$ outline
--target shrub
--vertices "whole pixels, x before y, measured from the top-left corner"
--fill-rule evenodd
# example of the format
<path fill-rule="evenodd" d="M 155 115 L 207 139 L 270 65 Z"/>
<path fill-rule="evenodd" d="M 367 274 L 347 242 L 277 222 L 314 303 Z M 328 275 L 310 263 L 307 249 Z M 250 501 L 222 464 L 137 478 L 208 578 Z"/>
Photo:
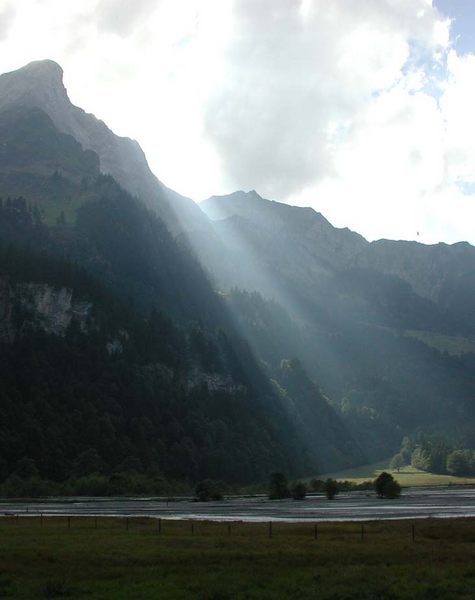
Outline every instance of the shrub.
<path fill-rule="evenodd" d="M 329 500 L 333 500 L 335 497 L 339 492 L 339 487 L 338 482 L 330 478 L 328 478 L 325 482 L 324 490 L 326 496 Z"/>
<path fill-rule="evenodd" d="M 373 484 L 375 490 L 378 497 L 383 498 L 395 498 L 400 496 L 401 490 L 399 483 L 395 480 L 391 474 L 383 471 L 375 480 Z"/>
<path fill-rule="evenodd" d="M 395 454 L 392 459 L 390 463 L 390 468 L 399 472 L 400 468 L 404 467 L 406 464 L 406 460 L 405 462 L 404 455 L 400 452 L 396 454 Z"/>
<path fill-rule="evenodd" d="M 307 488 L 306 484 L 300 481 L 296 481 L 298 482 L 294 482 L 291 489 L 292 497 L 295 500 L 301 500 L 305 499 L 307 492 Z"/>
<path fill-rule="evenodd" d="M 320 492 L 324 491 L 325 482 L 322 480 L 316 479 L 312 479 L 310 482 L 310 486 L 313 492 Z"/>
<path fill-rule="evenodd" d="M 206 479 L 201 481 L 197 484 L 195 489 L 195 493 L 199 501 L 218 500 L 223 500 L 223 490 L 222 492 L 223 484 L 220 482 L 214 481 L 210 479 Z"/>
<path fill-rule="evenodd" d="M 271 473 L 270 479 L 269 486 L 269 499 L 276 499 L 289 498 L 291 495 L 288 483 L 287 477 L 282 473 Z"/>

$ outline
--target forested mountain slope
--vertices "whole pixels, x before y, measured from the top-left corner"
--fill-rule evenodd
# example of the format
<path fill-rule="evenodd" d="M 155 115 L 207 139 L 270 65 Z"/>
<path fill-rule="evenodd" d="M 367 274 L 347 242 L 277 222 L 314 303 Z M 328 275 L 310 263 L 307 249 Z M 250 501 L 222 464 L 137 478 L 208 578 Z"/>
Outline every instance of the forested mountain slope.
<path fill-rule="evenodd" d="M 41 477 L 59 481 L 96 472 L 108 474 L 128 469 L 123 465 L 134 464 L 137 470 L 172 480 L 196 481 L 204 477 L 213 477 L 241 483 L 265 478 L 269 470 L 282 467 L 293 471 L 309 468 L 300 447 L 287 444 L 287 435 L 297 435 L 281 406 L 276 403 L 264 377 L 250 369 L 245 347 L 237 350 L 223 331 L 213 336 L 197 326 L 185 331 L 154 311 L 146 319 L 133 313 L 81 269 L 67 262 L 32 255 L 9 248 L 0 253 L 0 304 L 2 315 L 0 375 L 1 405 L 0 452 L 3 477 L 15 474 L 26 458 L 32 460 Z"/>
<path fill-rule="evenodd" d="M 28 103 L 2 102 L 6 80 L 0 87 L 0 217 L 1 403 L 0 451 L 2 476 L 11 481 L 25 473 L 25 464 L 42 477 L 57 480 L 100 472 L 110 477 L 130 468 L 167 480 L 194 481 L 207 476 L 241 483 L 265 479 L 271 470 L 284 470 L 295 476 L 357 463 L 365 458 L 336 414 L 316 392 L 314 410 L 279 384 L 281 377 L 254 355 L 224 298 L 216 292 L 184 239 L 184 230 L 170 231 L 160 216 L 161 208 L 150 211 L 145 201 L 128 193 L 111 175 L 104 175 L 102 157 L 57 126 L 54 119 L 28 96 Z M 328 426 L 336 433 L 323 444 Z M 294 376 L 305 383 L 306 375 L 300 371 Z M 302 430 L 303 421 L 314 436 Z"/>

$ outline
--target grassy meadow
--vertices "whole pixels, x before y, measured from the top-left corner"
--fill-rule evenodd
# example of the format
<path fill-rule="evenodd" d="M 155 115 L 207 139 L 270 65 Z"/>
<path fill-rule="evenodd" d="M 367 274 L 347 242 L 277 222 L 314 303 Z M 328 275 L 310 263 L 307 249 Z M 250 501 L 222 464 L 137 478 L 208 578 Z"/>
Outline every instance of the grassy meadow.
<path fill-rule="evenodd" d="M 296 524 L 273 523 L 271 539 L 267 523 L 232 523 L 230 532 L 226 523 L 196 522 L 192 525 L 187 521 L 163 521 L 160 534 L 157 521 L 152 519 L 130 519 L 128 525 L 124 518 L 99 518 L 96 526 L 94 517 L 74 517 L 69 524 L 66 517 L 44 518 L 42 525 L 39 518 L 19 518 L 6 517 L 0 520 L 0 598 L 40 598 L 139 599 L 145 598 L 214 600 L 247 599 L 398 600 L 473 599 L 475 586 L 475 519 L 414 521 L 416 540 L 412 541 L 412 522 L 406 521 L 366 522 L 362 539 L 360 523 L 319 523 L 315 540 L 314 523 Z"/>
<path fill-rule="evenodd" d="M 389 459 L 380 462 L 362 466 L 356 468 L 320 475 L 318 479 L 325 479 L 329 477 L 335 479 L 342 481 L 347 480 L 357 483 L 361 483 L 365 481 L 373 480 L 383 471 L 391 473 L 396 480 L 404 487 L 413 486 L 463 485 L 468 484 L 475 485 L 475 477 L 460 477 L 449 475 L 437 474 L 419 470 L 411 466 L 404 466 L 399 471 L 388 469 Z"/>
<path fill-rule="evenodd" d="M 416 330 L 407 330 L 404 335 L 407 337 L 412 337 L 419 340 L 428 346 L 436 349 L 442 352 L 446 352 L 450 355 L 455 356 L 461 356 L 465 354 L 475 352 L 475 343 L 473 340 L 461 337 L 450 336 L 435 332 Z"/>

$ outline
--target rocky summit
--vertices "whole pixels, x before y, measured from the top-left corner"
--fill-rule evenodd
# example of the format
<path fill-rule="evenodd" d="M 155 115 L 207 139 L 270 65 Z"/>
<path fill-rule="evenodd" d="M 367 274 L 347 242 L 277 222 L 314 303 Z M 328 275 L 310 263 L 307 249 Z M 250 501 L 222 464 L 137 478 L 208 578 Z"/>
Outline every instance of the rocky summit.
<path fill-rule="evenodd" d="M 175 232 L 181 230 L 181 223 L 193 218 L 198 221 L 203 218 L 195 203 L 166 188 L 151 171 L 141 147 L 135 140 L 115 135 L 104 122 L 72 104 L 63 83 L 63 69 L 52 60 L 34 61 L 19 70 L 0 75 L 0 110 L 21 106 L 43 110 L 52 120 L 59 131 L 69 134 L 80 143 L 84 150 L 92 150 L 99 156 L 101 173 L 112 175 L 130 194 L 138 197 L 151 209 L 158 213 Z"/>

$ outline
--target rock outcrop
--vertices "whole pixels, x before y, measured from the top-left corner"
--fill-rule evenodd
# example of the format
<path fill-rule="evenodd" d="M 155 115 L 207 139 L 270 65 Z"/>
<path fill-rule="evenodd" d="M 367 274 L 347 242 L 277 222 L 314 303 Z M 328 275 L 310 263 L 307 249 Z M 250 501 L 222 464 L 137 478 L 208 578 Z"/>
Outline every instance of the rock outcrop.
<path fill-rule="evenodd" d="M 31 282 L 11 283 L 4 279 L 0 279 L 0 341 L 11 341 L 29 331 L 40 330 L 46 333 L 59 336 L 63 336 L 73 320 L 74 320 L 83 332 L 88 330 L 92 306 L 89 302 L 75 299 L 72 290 L 62 287 L 55 287 L 45 283 L 35 283 Z"/>

